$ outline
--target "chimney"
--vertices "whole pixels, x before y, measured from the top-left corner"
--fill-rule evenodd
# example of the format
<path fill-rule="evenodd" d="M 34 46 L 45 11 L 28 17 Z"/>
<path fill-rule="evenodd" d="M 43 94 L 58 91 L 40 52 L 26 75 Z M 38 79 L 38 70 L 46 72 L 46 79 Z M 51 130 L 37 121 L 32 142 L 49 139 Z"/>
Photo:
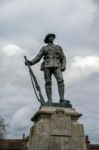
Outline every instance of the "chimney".
<path fill-rule="evenodd" d="M 23 139 L 25 139 L 25 133 L 23 133 Z"/>

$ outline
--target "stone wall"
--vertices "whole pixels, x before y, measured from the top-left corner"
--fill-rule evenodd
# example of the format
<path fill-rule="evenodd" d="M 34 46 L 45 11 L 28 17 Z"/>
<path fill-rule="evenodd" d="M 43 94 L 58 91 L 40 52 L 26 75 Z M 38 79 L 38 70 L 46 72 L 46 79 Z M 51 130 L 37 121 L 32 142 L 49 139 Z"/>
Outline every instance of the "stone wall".
<path fill-rule="evenodd" d="M 51 107 L 44 106 L 33 116 L 32 120 L 34 123 L 30 130 L 29 143 L 29 150 L 75 150 L 73 149 L 80 150 L 86 150 L 86 147 L 85 138 L 83 125 L 78 122 L 79 117 L 83 114 L 78 113 L 74 108 L 69 108 L 57 107 L 49 106 Z"/>

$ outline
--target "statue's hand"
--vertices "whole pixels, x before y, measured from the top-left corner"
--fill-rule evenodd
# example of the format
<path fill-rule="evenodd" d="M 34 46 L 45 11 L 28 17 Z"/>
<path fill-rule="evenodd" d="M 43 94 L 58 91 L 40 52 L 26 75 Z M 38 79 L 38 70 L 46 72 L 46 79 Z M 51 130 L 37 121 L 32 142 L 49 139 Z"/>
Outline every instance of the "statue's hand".
<path fill-rule="evenodd" d="M 28 60 L 27 59 L 27 63 L 26 61 L 25 64 L 27 67 L 28 65 L 31 66 L 32 64 L 32 62 Z"/>
<path fill-rule="evenodd" d="M 65 65 L 64 67 L 63 65 L 61 68 L 61 71 L 65 71 L 66 69 Z"/>

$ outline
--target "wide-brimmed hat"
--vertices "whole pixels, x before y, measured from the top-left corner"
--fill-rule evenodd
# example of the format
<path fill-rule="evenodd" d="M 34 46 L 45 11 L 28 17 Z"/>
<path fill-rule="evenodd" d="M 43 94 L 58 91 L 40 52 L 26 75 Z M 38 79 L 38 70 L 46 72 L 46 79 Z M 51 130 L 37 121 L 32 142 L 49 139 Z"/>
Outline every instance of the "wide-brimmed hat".
<path fill-rule="evenodd" d="M 54 40 L 56 36 L 56 35 L 52 33 L 48 33 L 50 34 L 47 34 L 44 40 L 45 43 L 48 43 L 49 37 L 52 36 L 53 36 Z"/>

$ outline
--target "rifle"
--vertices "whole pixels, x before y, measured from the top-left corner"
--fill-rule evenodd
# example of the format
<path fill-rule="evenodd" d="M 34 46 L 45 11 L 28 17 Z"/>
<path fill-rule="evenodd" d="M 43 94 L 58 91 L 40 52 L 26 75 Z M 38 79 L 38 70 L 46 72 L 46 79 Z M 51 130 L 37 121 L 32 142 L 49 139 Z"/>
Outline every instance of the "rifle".
<path fill-rule="evenodd" d="M 35 75 L 34 74 L 34 73 L 29 64 L 26 56 L 24 56 L 25 60 L 25 61 L 27 64 L 29 71 L 32 83 L 33 88 L 36 96 L 38 100 L 41 104 L 42 105 L 44 105 L 45 102 L 42 94 L 41 91 L 40 87 L 38 83 Z M 38 94 L 37 93 L 38 90 Z M 37 95 L 39 94 L 39 96 Z"/>

